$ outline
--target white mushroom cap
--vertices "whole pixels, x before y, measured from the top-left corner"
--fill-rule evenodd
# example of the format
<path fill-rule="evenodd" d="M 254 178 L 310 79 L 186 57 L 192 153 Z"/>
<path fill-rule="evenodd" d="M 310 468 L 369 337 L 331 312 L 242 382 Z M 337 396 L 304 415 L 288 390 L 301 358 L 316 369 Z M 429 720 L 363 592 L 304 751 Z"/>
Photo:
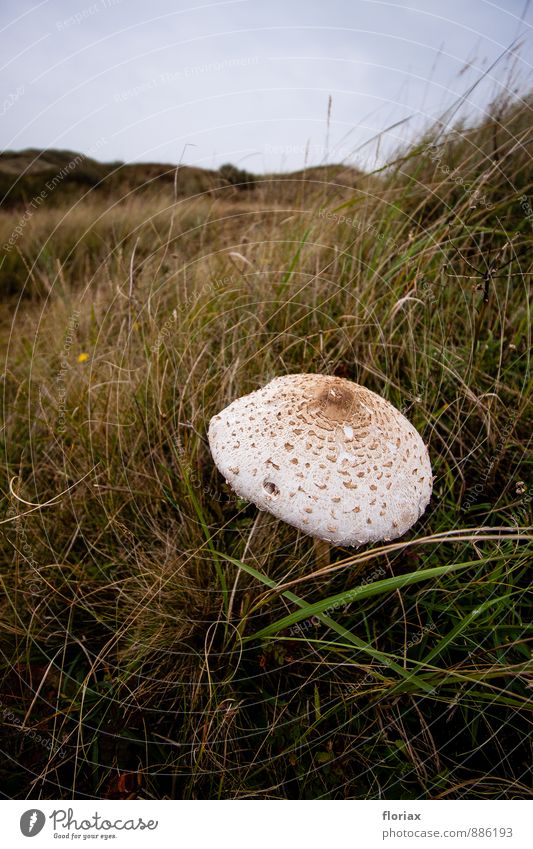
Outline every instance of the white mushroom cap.
<path fill-rule="evenodd" d="M 430 500 L 433 477 L 427 449 L 418 432 L 395 407 L 375 393 L 357 384 L 342 378 L 312 374 L 295 374 L 276 378 L 261 389 L 236 400 L 210 420 L 209 443 L 215 463 L 237 494 L 308 534 L 339 545 L 356 546 L 379 540 L 391 540 L 404 534 L 424 512 Z"/>

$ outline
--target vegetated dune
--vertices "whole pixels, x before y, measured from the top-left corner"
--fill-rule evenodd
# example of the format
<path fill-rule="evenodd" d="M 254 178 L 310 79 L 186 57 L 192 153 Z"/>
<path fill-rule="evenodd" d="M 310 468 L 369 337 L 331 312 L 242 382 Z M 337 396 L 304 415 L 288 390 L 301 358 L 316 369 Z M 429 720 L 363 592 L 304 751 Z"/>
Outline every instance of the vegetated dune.
<path fill-rule="evenodd" d="M 47 195 L 47 204 L 54 206 L 70 202 L 90 192 L 108 198 L 128 197 L 132 193 L 151 193 L 164 199 L 205 194 L 216 194 L 217 190 L 225 189 L 225 198 L 229 196 L 228 189 L 233 188 L 231 195 L 236 197 L 245 192 L 258 192 L 263 188 L 278 184 L 285 185 L 290 193 L 289 184 L 305 182 L 323 184 L 340 181 L 342 185 L 353 186 L 359 171 L 339 165 L 313 167 L 289 174 L 255 175 L 231 165 L 222 166 L 218 171 L 192 166 L 160 163 L 102 163 L 82 153 L 63 150 L 48 150 L 28 149 L 21 151 L 7 151 L 0 154 L 0 208 L 8 209 L 26 205 L 44 190 Z"/>
<path fill-rule="evenodd" d="M 120 162 L 102 163 L 81 153 L 59 150 L 39 150 L 29 149 L 18 152 L 5 152 L 0 155 L 0 190 L 3 197 L 2 206 L 6 207 L 23 204 L 47 188 L 47 183 L 54 187 L 49 190 L 52 205 L 69 202 L 90 190 L 106 197 L 115 196 L 124 196 L 133 191 L 142 189 L 173 190 L 176 177 L 176 165 L 159 163 L 124 164 Z M 208 191 L 228 183 L 218 172 L 187 166 L 179 166 L 178 190 L 180 195 L 190 195 Z"/>
<path fill-rule="evenodd" d="M 90 251 L 94 259 L 106 244 L 109 227 L 118 227 L 121 232 L 131 231 L 133 221 L 137 221 L 143 230 L 156 213 L 161 218 L 169 212 L 186 226 L 191 220 L 202 221 L 208 207 L 211 215 L 225 219 L 230 226 L 245 209 L 264 225 L 273 210 L 289 210 L 299 207 L 349 200 L 355 184 L 362 184 L 363 173 L 341 165 L 318 166 L 292 173 L 255 175 L 228 164 L 217 171 L 181 165 L 142 163 L 134 164 L 112 163 L 105 164 L 71 151 L 30 151 L 0 153 L 0 289 L 6 297 L 21 292 L 25 297 L 34 292 L 47 290 L 38 281 L 41 276 L 37 270 L 28 276 L 28 261 L 40 242 L 39 259 L 47 258 L 51 253 L 55 259 L 69 266 Z M 142 256 L 146 245 L 141 237 L 137 255 Z M 191 239 L 196 241 L 198 234 L 197 226 Z"/>

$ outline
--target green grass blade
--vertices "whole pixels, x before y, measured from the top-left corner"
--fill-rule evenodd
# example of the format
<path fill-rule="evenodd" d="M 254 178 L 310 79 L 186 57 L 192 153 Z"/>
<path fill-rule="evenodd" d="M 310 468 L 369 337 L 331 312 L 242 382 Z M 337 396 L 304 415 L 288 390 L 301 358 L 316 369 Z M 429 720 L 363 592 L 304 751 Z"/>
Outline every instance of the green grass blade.
<path fill-rule="evenodd" d="M 406 669 L 391 659 L 389 655 L 374 648 L 356 636 L 350 631 L 337 623 L 322 611 L 314 613 L 309 612 L 310 608 L 317 605 L 310 605 L 295 594 L 287 590 L 282 590 L 281 594 L 287 599 L 300 607 L 298 621 L 315 615 L 324 624 L 345 640 L 347 644 L 355 647 L 396 672 L 415 687 L 427 692 L 433 692 L 433 685 L 411 671 Z M 277 588 L 276 583 L 253 567 L 222 552 L 218 552 L 219 556 L 227 560 L 260 581 L 265 585 L 273 589 Z M 259 638 L 274 636 L 275 632 L 271 634 L 269 627 L 259 632 L 244 638 L 244 642 L 255 640 Z M 439 574 L 445 571 L 449 571 L 451 567 L 439 568 Z M 325 610 L 332 606 L 325 604 Z"/>
<path fill-rule="evenodd" d="M 305 619 L 320 615 L 349 603 L 385 593 L 389 593 L 419 581 L 427 580 L 474 565 L 479 565 L 479 560 L 464 563 L 441 566 L 384 579 L 337 594 L 311 604 L 305 603 L 305 608 L 298 610 L 267 626 L 256 633 L 253 637 L 260 638 L 273 635 Z"/>

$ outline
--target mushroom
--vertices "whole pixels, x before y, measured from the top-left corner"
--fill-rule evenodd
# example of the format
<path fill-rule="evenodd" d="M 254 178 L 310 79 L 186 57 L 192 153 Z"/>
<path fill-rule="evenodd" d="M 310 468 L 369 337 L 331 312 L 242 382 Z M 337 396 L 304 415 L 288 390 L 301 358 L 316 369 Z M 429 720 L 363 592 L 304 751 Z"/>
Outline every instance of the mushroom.
<path fill-rule="evenodd" d="M 307 534 L 335 544 L 354 547 L 380 540 L 390 540 L 402 536 L 424 512 L 431 497 L 433 477 L 427 448 L 418 432 L 396 408 L 377 394 L 344 378 L 312 374 L 293 374 L 275 378 L 264 387 L 234 401 L 211 420 L 209 426 L 209 444 L 215 464 L 237 494 Z"/>

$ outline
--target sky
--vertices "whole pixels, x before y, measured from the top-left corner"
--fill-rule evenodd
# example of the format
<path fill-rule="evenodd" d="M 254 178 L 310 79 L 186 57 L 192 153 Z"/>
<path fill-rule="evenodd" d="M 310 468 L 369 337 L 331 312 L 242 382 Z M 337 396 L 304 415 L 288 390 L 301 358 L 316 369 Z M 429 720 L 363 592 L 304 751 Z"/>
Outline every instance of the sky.
<path fill-rule="evenodd" d="M 460 112 L 471 124 L 482 118 L 491 99 L 503 93 L 524 93 L 531 82 L 533 4 L 523 0 L 249 0 L 38 0 L 0 0 L 0 149 L 57 148 L 79 151 L 102 161 L 186 163 L 215 169 L 227 161 L 259 173 L 341 161 L 363 168 L 375 167 L 424 126 L 440 117 L 464 96 Z"/>

